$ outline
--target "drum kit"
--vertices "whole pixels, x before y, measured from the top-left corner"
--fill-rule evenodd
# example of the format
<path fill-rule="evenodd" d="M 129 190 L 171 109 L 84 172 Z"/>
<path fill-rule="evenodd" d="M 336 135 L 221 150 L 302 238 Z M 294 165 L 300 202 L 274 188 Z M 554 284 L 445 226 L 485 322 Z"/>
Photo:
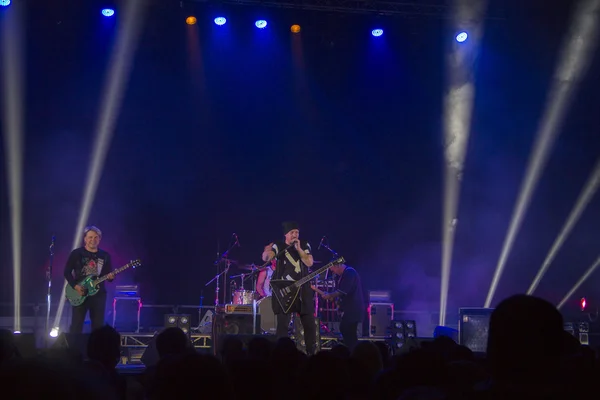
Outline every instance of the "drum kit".
<path fill-rule="evenodd" d="M 274 334 L 276 329 L 275 322 L 275 317 L 271 305 L 271 296 L 262 297 L 256 289 L 257 285 L 259 266 L 252 264 L 241 264 L 232 260 L 234 267 L 241 271 L 249 271 L 236 275 L 230 276 L 230 290 L 231 296 L 229 304 L 233 306 L 251 306 L 255 313 L 260 316 L 260 326 L 262 333 L 269 334 Z"/>

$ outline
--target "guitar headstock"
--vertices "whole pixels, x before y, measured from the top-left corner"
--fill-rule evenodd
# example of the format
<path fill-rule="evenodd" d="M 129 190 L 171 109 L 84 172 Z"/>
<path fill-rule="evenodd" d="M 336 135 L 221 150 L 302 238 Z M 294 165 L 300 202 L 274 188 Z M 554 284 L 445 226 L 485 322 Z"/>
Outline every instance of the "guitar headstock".
<path fill-rule="evenodd" d="M 132 268 L 140 267 L 142 265 L 141 260 L 137 259 L 135 260 L 131 260 L 129 264 Z"/>
<path fill-rule="evenodd" d="M 345 260 L 343 256 L 341 256 L 336 259 L 332 261 L 332 264 L 337 265 L 346 263 L 345 262 Z"/>

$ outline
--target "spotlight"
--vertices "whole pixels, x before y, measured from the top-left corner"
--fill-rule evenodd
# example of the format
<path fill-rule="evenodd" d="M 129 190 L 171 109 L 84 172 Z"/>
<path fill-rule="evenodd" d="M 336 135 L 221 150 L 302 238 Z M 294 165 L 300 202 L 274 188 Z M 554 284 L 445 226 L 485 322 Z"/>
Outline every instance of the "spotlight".
<path fill-rule="evenodd" d="M 460 32 L 455 38 L 457 42 L 461 43 L 467 40 L 468 36 L 469 35 L 465 32 Z"/>
<path fill-rule="evenodd" d="M 226 18 L 222 17 L 218 17 L 214 19 L 215 24 L 219 26 L 221 26 L 225 24 L 226 22 Z"/>
<path fill-rule="evenodd" d="M 299 25 L 296 24 L 292 25 L 290 29 L 292 33 L 298 33 L 302 30 L 301 29 L 300 25 Z"/>
<path fill-rule="evenodd" d="M 587 304 L 587 302 L 585 297 L 583 297 L 580 301 L 580 305 L 581 311 L 585 311 Z"/>
<path fill-rule="evenodd" d="M 106 8 L 101 11 L 101 12 L 103 16 L 108 17 L 112 17 L 115 13 L 114 9 Z"/>
<path fill-rule="evenodd" d="M 379 37 L 383 35 L 383 30 L 381 29 L 373 29 L 375 30 L 371 30 L 373 31 L 371 32 L 374 37 Z"/>
<path fill-rule="evenodd" d="M 260 29 L 264 29 L 267 25 L 267 22 L 264 20 L 258 20 L 255 22 L 255 26 Z"/>
<path fill-rule="evenodd" d="M 21 332 L 22 331 L 16 330 L 12 333 L 17 334 L 21 334 Z"/>
<path fill-rule="evenodd" d="M 0 0 L 0 6 L 1 6 L 5 7 L 10 5 L 11 4 L 11 0 Z"/>
<path fill-rule="evenodd" d="M 191 25 L 193 25 L 197 23 L 197 18 L 193 16 L 188 16 L 186 19 L 186 24 Z"/>
<path fill-rule="evenodd" d="M 59 332 L 59 328 L 55 327 L 54 327 L 49 334 L 49 336 L 54 338 L 58 337 Z"/>

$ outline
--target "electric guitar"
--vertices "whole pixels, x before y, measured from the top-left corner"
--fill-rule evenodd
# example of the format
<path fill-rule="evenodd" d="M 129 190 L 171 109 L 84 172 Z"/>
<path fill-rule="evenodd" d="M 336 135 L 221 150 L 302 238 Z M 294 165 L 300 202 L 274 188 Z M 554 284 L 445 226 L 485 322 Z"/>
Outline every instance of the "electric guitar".
<path fill-rule="evenodd" d="M 65 296 L 72 306 L 78 306 L 82 304 L 88 296 L 92 296 L 98 293 L 100 283 L 108 279 L 107 275 L 99 278 L 95 275 L 90 275 L 75 284 L 83 287 L 85 294 L 80 296 L 79 292 L 68 284 L 66 285 Z M 141 262 L 139 259 L 130 261 L 129 263 L 111 272 L 116 275 L 131 267 L 135 268 L 141 266 Z"/>
<path fill-rule="evenodd" d="M 345 263 L 345 260 L 342 256 L 304 277 L 296 281 L 292 281 L 281 279 L 276 280 L 272 279 L 270 283 L 272 290 L 272 294 L 277 300 L 281 306 L 285 314 L 289 313 L 289 312 L 298 296 L 302 286 L 312 280 L 316 276 L 322 273 L 333 266 L 336 265 Z"/>

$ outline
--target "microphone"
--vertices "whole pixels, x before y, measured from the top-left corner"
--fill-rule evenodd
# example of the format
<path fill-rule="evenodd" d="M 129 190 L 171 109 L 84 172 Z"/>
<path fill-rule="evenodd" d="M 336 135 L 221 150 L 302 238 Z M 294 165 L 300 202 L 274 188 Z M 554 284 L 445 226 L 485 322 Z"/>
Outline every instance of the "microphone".
<path fill-rule="evenodd" d="M 320 250 L 321 246 L 322 247 L 324 239 L 326 239 L 326 236 L 323 236 L 320 241 L 319 245 L 317 249 L 317 251 Z"/>
<path fill-rule="evenodd" d="M 235 245 L 236 244 L 237 244 L 239 248 L 240 247 L 241 247 L 238 236 L 236 233 L 233 233 L 233 237 L 235 237 L 236 241 Z"/>

